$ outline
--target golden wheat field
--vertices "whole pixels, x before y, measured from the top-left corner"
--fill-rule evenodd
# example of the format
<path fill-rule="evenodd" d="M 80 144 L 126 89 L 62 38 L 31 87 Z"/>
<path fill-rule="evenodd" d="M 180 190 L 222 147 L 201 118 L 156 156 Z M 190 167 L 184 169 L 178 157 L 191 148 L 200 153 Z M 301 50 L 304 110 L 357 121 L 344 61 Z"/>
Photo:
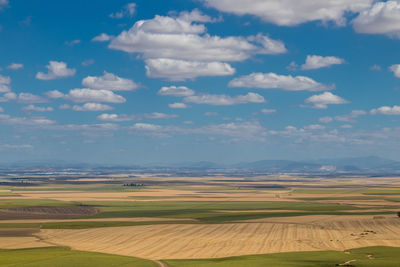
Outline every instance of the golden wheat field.
<path fill-rule="evenodd" d="M 106 228 L 75 230 L 44 230 L 38 235 L 45 240 L 57 245 L 68 246 L 74 249 L 101 252 L 152 259 L 180 259 L 213 258 L 252 254 L 259 254 L 283 252 L 328 250 L 342 250 L 361 247 L 374 246 L 400 246 L 400 220 L 393 217 L 378 219 L 367 217 L 350 216 L 336 221 L 314 218 L 310 217 L 311 222 L 297 222 L 297 218 L 288 218 L 281 222 L 265 222 L 193 225 L 158 225 Z"/>

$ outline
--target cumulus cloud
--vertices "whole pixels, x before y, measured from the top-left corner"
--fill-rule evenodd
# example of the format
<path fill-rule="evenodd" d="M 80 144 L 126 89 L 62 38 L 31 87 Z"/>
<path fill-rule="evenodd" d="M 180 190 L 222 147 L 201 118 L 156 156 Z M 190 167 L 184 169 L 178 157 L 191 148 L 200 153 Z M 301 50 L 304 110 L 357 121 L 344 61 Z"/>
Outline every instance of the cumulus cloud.
<path fill-rule="evenodd" d="M 152 112 L 154 113 L 142 114 L 135 114 L 131 115 L 123 114 L 109 114 L 105 113 L 98 116 L 97 119 L 103 121 L 119 122 L 135 120 L 152 119 L 167 119 L 176 118 L 179 116 L 175 114 L 168 114 L 156 112 Z"/>
<path fill-rule="evenodd" d="M 184 86 L 170 86 L 166 87 L 167 86 L 163 87 L 158 91 L 158 95 L 169 96 L 183 97 L 188 96 L 194 95 L 195 93 L 194 91 Z"/>
<path fill-rule="evenodd" d="M 202 94 L 198 95 L 188 96 L 184 98 L 184 102 L 190 103 L 211 105 L 222 106 L 234 105 L 252 103 L 265 103 L 266 101 L 263 96 L 256 93 L 250 93 L 243 95 L 234 96 L 234 97 L 227 95 L 206 94 Z"/>
<path fill-rule="evenodd" d="M 84 60 L 81 64 L 81 65 L 86 67 L 87 66 L 91 65 L 95 63 L 95 60 L 91 59 L 87 59 L 89 60 Z"/>
<path fill-rule="evenodd" d="M 357 13 L 369 7 L 373 0 L 326 0 L 322 1 L 308 0 L 304 0 L 300 1 L 296 0 L 271 0 L 267 1 L 263 0 L 202 0 L 209 6 L 215 8 L 223 12 L 231 13 L 239 15 L 253 15 L 258 17 L 267 22 L 283 26 L 292 26 L 312 21 L 321 21 L 325 23 L 332 21 L 337 25 L 346 25 L 346 14 L 350 12 Z"/>
<path fill-rule="evenodd" d="M 46 96 L 53 99 L 62 98 L 64 97 L 64 94 L 61 92 L 57 90 L 51 90 L 53 91 L 49 91 L 45 93 Z"/>
<path fill-rule="evenodd" d="M 73 46 L 81 43 L 81 40 L 77 39 L 76 40 L 66 41 L 65 44 L 71 46 Z"/>
<path fill-rule="evenodd" d="M 123 97 L 114 93 L 114 92 L 107 90 L 101 90 L 85 88 L 82 89 L 78 88 L 70 90 L 68 94 L 64 94 L 59 91 L 55 90 L 47 92 L 46 95 L 50 98 L 62 98 L 70 100 L 74 102 L 100 102 L 119 103 L 123 103 L 127 100 Z"/>
<path fill-rule="evenodd" d="M 185 19 L 181 17 L 175 18 L 164 16 L 156 16 L 154 19 L 137 21 L 129 31 L 124 31 L 112 40 L 109 46 L 112 49 L 120 50 L 131 53 L 142 53 L 145 58 L 168 58 L 184 60 L 207 61 L 242 61 L 256 54 L 279 54 L 288 52 L 287 51 L 282 41 L 274 40 L 267 36 L 261 35 L 246 37 L 227 37 L 211 36 L 205 33 L 206 29 L 203 24 L 193 24 L 193 21 Z"/>
<path fill-rule="evenodd" d="M 23 110 L 28 111 L 44 112 L 48 112 L 53 111 L 53 108 L 51 107 L 45 107 L 37 106 L 30 104 L 32 105 L 29 105 L 25 107 L 23 107 Z"/>
<path fill-rule="evenodd" d="M 234 140 L 243 140 L 260 141 L 264 141 L 265 137 L 267 133 L 266 129 L 257 121 L 246 121 L 242 122 L 221 124 L 212 124 L 196 128 L 171 126 L 162 126 L 154 124 L 140 123 L 136 123 L 130 127 L 133 133 L 142 135 L 146 135 L 156 137 L 167 137 L 175 135 L 217 135 L 230 137 Z"/>
<path fill-rule="evenodd" d="M 118 12 L 112 13 L 108 16 L 111 18 L 113 18 L 120 19 L 125 17 L 129 17 L 132 18 L 136 11 L 136 3 L 127 3 L 123 8 L 123 9 Z"/>
<path fill-rule="evenodd" d="M 356 32 L 360 33 L 373 34 L 385 34 L 393 37 L 400 38 L 400 1 L 390 1 L 392 0 L 384 2 L 377 2 L 369 8 L 361 12 L 353 21 L 353 26 Z"/>
<path fill-rule="evenodd" d="M 29 125 L 36 126 L 51 125 L 56 123 L 55 121 L 42 117 L 32 117 L 26 118 L 28 117 L 13 117 L 7 114 L 0 114 L 0 122 L 2 123 L 16 125 Z"/>
<path fill-rule="evenodd" d="M 18 96 L 17 101 L 21 103 L 44 103 L 48 102 L 47 99 L 44 98 L 40 96 L 29 93 L 19 93 Z"/>
<path fill-rule="evenodd" d="M 328 116 L 324 117 L 319 118 L 319 122 L 326 123 L 332 122 L 333 120 L 333 118 Z"/>
<path fill-rule="evenodd" d="M 390 66 L 389 69 L 392 73 L 393 72 L 395 77 L 400 78 L 400 64 L 397 64 Z"/>
<path fill-rule="evenodd" d="M 368 113 L 362 110 L 354 110 L 349 113 L 344 115 L 340 115 L 332 117 L 327 116 L 319 119 L 319 122 L 325 123 L 329 123 L 333 121 L 348 122 L 355 122 L 358 117 L 362 116 L 367 114 Z"/>
<path fill-rule="evenodd" d="M 7 76 L 0 75 L 0 93 L 6 93 L 11 91 L 10 86 L 11 82 L 11 78 Z"/>
<path fill-rule="evenodd" d="M 16 94 L 13 92 L 9 92 L 5 93 L 1 98 L 0 96 L 0 102 L 6 102 L 10 101 L 15 100 L 18 98 L 17 94 Z"/>
<path fill-rule="evenodd" d="M 148 77 L 157 78 L 164 78 L 168 79 L 172 81 L 182 81 L 186 79 L 193 79 L 202 76 L 224 76 L 231 75 L 235 73 L 235 69 L 227 63 L 217 62 L 208 62 L 192 61 L 178 60 L 163 58 L 159 58 L 155 59 L 148 59 L 145 61 L 146 65 L 146 73 Z"/>
<path fill-rule="evenodd" d="M 96 36 L 91 40 L 94 42 L 106 42 L 111 40 L 114 36 L 106 34 L 107 33 L 101 33 L 100 35 Z"/>
<path fill-rule="evenodd" d="M 344 99 L 339 96 L 335 95 L 330 92 L 325 92 L 323 93 L 318 95 L 314 95 L 306 99 L 305 102 L 313 104 L 314 109 L 315 108 L 322 109 L 326 109 L 328 104 L 344 104 L 349 103 L 348 101 Z"/>
<path fill-rule="evenodd" d="M 205 112 L 203 115 L 208 117 L 217 116 L 220 114 L 217 112 Z"/>
<path fill-rule="evenodd" d="M 263 114 L 271 114 L 276 113 L 276 110 L 274 109 L 261 109 L 260 113 Z"/>
<path fill-rule="evenodd" d="M 281 89 L 291 91 L 321 91 L 333 89 L 335 87 L 332 85 L 325 85 L 305 76 L 295 76 L 287 75 L 289 76 L 274 74 L 276 73 L 253 73 L 248 75 L 242 76 L 233 80 L 229 82 L 229 86 L 232 87 L 258 88 L 265 89 Z"/>
<path fill-rule="evenodd" d="M 138 85 L 132 80 L 124 78 L 119 77 L 114 74 L 104 71 L 104 72 L 103 76 L 89 76 L 83 79 L 82 81 L 82 85 L 91 89 L 103 90 L 120 91 L 127 91 L 134 90 L 138 88 Z"/>
<path fill-rule="evenodd" d="M 179 109 L 186 109 L 188 106 L 184 103 L 172 103 L 168 105 L 170 108 Z"/>
<path fill-rule="evenodd" d="M 12 63 L 6 67 L 9 69 L 14 70 L 18 70 L 23 68 L 24 66 L 23 64 L 19 63 Z"/>
<path fill-rule="evenodd" d="M 75 111 L 102 111 L 111 110 L 114 108 L 112 107 L 104 104 L 96 103 L 88 102 L 90 103 L 86 103 L 81 106 L 77 105 L 75 105 L 71 108 Z"/>
<path fill-rule="evenodd" d="M 326 57 L 315 55 L 307 55 L 306 62 L 300 67 L 304 70 L 306 70 L 317 69 L 327 67 L 334 65 L 342 64 L 346 63 L 344 59 L 332 56 L 326 56 Z"/>
<path fill-rule="evenodd" d="M 123 103 L 127 100 L 123 97 L 114 93 L 114 92 L 108 90 L 104 90 L 90 89 L 85 88 L 81 89 L 74 89 L 70 90 L 68 94 L 64 97 L 74 102 L 100 102 L 119 103 Z"/>
<path fill-rule="evenodd" d="M 374 109 L 373 109 L 369 112 L 373 115 L 381 114 L 382 115 L 400 115 L 400 106 L 395 105 L 391 107 L 389 106 L 384 106 Z"/>
<path fill-rule="evenodd" d="M 245 60 L 254 55 L 261 54 L 280 54 L 288 52 L 283 42 L 261 34 L 245 37 L 228 37 L 212 36 L 206 33 L 206 26 L 200 23 L 215 22 L 209 16 L 203 15 L 198 9 L 191 12 L 181 12 L 178 17 L 162 16 L 156 16 L 152 19 L 138 21 L 127 31 L 122 32 L 110 42 L 109 48 L 124 51 L 130 53 L 140 53 L 145 60 L 148 77 L 167 78 L 171 80 L 178 80 L 191 79 L 200 76 L 220 76 L 234 74 L 234 69 L 227 62 Z"/>
<path fill-rule="evenodd" d="M 335 120 L 343 122 L 353 122 L 360 116 L 365 115 L 368 113 L 362 110 L 353 110 L 348 114 L 339 116 L 335 116 Z"/>
<path fill-rule="evenodd" d="M 322 130 L 326 128 L 325 126 L 318 124 L 313 124 L 311 125 L 310 125 L 303 127 L 305 130 L 309 130 L 313 131 L 318 130 Z"/>
<path fill-rule="evenodd" d="M 63 78 L 75 75 L 76 71 L 75 69 L 70 69 L 68 68 L 66 62 L 50 61 L 48 66 L 47 64 L 46 69 L 47 67 L 48 71 L 47 73 L 39 72 L 36 74 L 36 78 L 40 80 L 51 80 L 56 79 Z"/>
<path fill-rule="evenodd" d="M 371 66 L 370 69 L 372 71 L 381 71 L 382 68 L 380 68 L 382 67 L 376 64 L 375 64 Z"/>

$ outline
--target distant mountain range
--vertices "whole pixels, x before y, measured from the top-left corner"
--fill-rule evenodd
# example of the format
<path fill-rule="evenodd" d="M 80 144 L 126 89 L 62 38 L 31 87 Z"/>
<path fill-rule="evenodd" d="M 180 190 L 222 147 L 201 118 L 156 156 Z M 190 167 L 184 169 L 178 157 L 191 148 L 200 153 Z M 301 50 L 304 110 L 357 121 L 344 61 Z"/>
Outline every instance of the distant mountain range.
<path fill-rule="evenodd" d="M 169 164 L 127 165 L 75 163 L 71 163 L 59 161 L 45 162 L 19 162 L 4 164 L 0 164 L 0 169 L 3 174 L 10 170 L 33 170 L 37 171 L 42 170 L 64 170 L 69 169 L 85 171 L 108 172 L 114 172 L 131 170 L 147 172 L 156 172 L 196 174 L 227 173 L 248 173 L 252 174 L 261 173 L 291 173 L 314 174 L 394 174 L 400 174 L 400 161 L 391 160 L 375 156 L 369 156 L 365 157 L 356 157 L 323 159 L 304 161 L 282 160 L 264 160 L 249 162 L 243 162 L 235 164 L 222 164 L 206 161 Z"/>

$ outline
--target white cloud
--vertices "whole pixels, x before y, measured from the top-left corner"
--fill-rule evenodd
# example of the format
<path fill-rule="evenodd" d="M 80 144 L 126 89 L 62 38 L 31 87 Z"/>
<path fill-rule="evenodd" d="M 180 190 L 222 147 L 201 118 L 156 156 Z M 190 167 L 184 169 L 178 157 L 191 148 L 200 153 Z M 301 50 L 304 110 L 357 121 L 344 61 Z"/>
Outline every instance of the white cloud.
<path fill-rule="evenodd" d="M 169 96 L 183 97 L 186 96 L 194 95 L 195 93 L 194 91 L 184 86 L 169 86 L 167 87 L 163 87 L 158 91 L 158 95 Z"/>
<path fill-rule="evenodd" d="M 11 78 L 7 76 L 0 75 L 0 93 L 5 93 L 10 92 L 11 88 L 10 90 Z"/>
<path fill-rule="evenodd" d="M 29 105 L 25 107 L 23 107 L 23 110 L 28 111 L 44 112 L 48 112 L 53 111 L 53 108 L 51 107 L 43 107 L 37 106 L 30 104 L 32 105 Z"/>
<path fill-rule="evenodd" d="M 245 95 L 240 95 L 232 97 L 227 95 L 205 94 L 196 95 L 190 96 L 184 98 L 184 102 L 190 103 L 211 105 L 222 106 L 242 104 L 253 103 L 265 103 L 266 101 L 263 96 L 251 92 Z"/>
<path fill-rule="evenodd" d="M 7 114 L 0 114 L 0 122 L 8 124 L 17 125 L 30 125 L 37 126 L 50 125 L 55 124 L 55 121 L 42 117 L 28 117 L 30 118 L 24 117 L 13 117 Z"/>
<path fill-rule="evenodd" d="M 145 131 L 157 131 L 162 129 L 162 127 L 157 125 L 145 123 L 136 123 L 130 128 L 134 130 Z"/>
<path fill-rule="evenodd" d="M 314 108 L 322 109 L 326 109 L 328 104 L 345 104 L 349 102 L 339 96 L 333 94 L 329 92 L 325 92 L 323 93 L 318 95 L 314 95 L 310 97 L 305 100 L 306 103 L 312 103 Z"/>
<path fill-rule="evenodd" d="M 283 26 L 292 26 L 312 21 L 321 21 L 326 23 L 331 21 L 338 25 L 344 25 L 346 22 L 346 13 L 351 12 L 356 13 L 369 7 L 373 0 L 325 0 L 321 1 L 309 0 L 267 0 L 269 1 L 261 0 L 203 0 L 208 6 L 213 7 L 223 12 L 232 13 L 239 15 L 254 15 L 267 22 Z"/>
<path fill-rule="evenodd" d="M 353 128 L 353 126 L 349 124 L 343 124 L 345 125 L 341 125 L 340 128 L 345 129 L 349 129 Z"/>
<path fill-rule="evenodd" d="M 39 96 L 29 93 L 20 93 L 18 96 L 18 102 L 23 103 L 44 103 L 48 102 L 47 99 L 43 98 L 44 97 Z"/>
<path fill-rule="evenodd" d="M 136 4 L 134 3 L 129 3 L 125 5 L 121 11 L 113 13 L 110 14 L 109 17 L 112 18 L 120 19 L 126 17 L 132 18 L 136 11 Z"/>
<path fill-rule="evenodd" d="M 174 18 L 165 16 L 156 16 L 154 19 L 137 21 L 129 31 L 124 31 L 111 41 L 109 47 L 112 49 L 121 50 L 130 53 L 142 53 L 145 58 L 166 58 L 195 61 L 242 61 L 253 55 L 260 54 L 279 54 L 288 52 L 287 51 L 282 41 L 270 39 L 268 36 L 261 35 L 246 37 L 227 37 L 211 36 L 205 33 L 206 29 L 203 24 L 196 24 L 181 17 Z"/>
<path fill-rule="evenodd" d="M 315 55 L 307 55 L 306 62 L 300 67 L 304 70 L 305 70 L 317 69 L 331 66 L 333 65 L 342 64 L 346 63 L 344 59 L 332 56 L 326 56 L 326 57 Z"/>
<path fill-rule="evenodd" d="M 152 112 L 154 113 L 142 114 L 135 114 L 131 115 L 123 114 L 109 114 L 105 113 L 98 116 L 97 119 L 102 121 L 106 121 L 119 122 L 135 120 L 152 119 L 167 119 L 176 118 L 179 116 L 175 114 L 168 114 L 156 112 Z"/>
<path fill-rule="evenodd" d="M 81 43 L 81 40 L 77 39 L 76 40 L 66 41 L 65 44 L 71 46 L 77 45 L 77 44 Z"/>
<path fill-rule="evenodd" d="M 174 103 L 167 105 L 171 108 L 178 109 L 186 109 L 188 106 L 184 103 Z"/>
<path fill-rule="evenodd" d="M 65 110 L 66 109 L 70 109 L 71 107 L 71 106 L 67 104 L 63 104 L 59 106 L 59 109 Z"/>
<path fill-rule="evenodd" d="M 156 112 L 152 112 L 154 113 L 139 115 L 139 117 L 141 117 L 151 119 L 165 119 L 176 118 L 179 116 L 175 114 L 167 114 Z"/>
<path fill-rule="evenodd" d="M 129 116 L 124 114 L 118 115 L 120 114 L 109 114 L 105 113 L 98 116 L 97 119 L 101 121 L 108 121 L 117 122 L 130 121 L 135 119 L 135 117 Z"/>
<path fill-rule="evenodd" d="M 326 123 L 332 122 L 333 120 L 333 118 L 328 116 L 324 117 L 319 118 L 319 122 Z"/>
<path fill-rule="evenodd" d="M 397 64 L 390 66 L 389 69 L 392 73 L 393 72 L 395 77 L 400 78 L 400 64 Z"/>
<path fill-rule="evenodd" d="M 362 116 L 367 114 L 368 113 L 362 110 L 354 110 L 349 113 L 344 115 L 340 115 L 333 117 L 328 117 L 330 116 L 320 118 L 319 121 L 320 122 L 325 123 L 329 123 L 333 121 L 348 122 L 355 122 L 358 117 Z"/>
<path fill-rule="evenodd" d="M 90 59 L 83 61 L 81 64 L 81 65 L 86 67 L 87 66 L 91 65 L 95 63 L 95 60 L 91 59 Z"/>
<path fill-rule="evenodd" d="M 71 108 L 75 111 L 102 111 L 111 110 L 114 108 L 112 107 L 104 104 L 96 103 L 88 102 L 90 103 L 86 103 L 81 106 L 75 105 Z"/>
<path fill-rule="evenodd" d="M 109 41 L 114 38 L 114 36 L 106 34 L 107 33 L 101 33 L 100 35 L 96 36 L 91 40 L 94 42 L 105 42 Z"/>
<path fill-rule="evenodd" d="M 281 89 L 291 91 L 321 91 L 333 89 L 335 87 L 332 85 L 325 85 L 318 82 L 308 77 L 304 76 L 279 75 L 274 73 L 253 73 L 248 75 L 242 76 L 233 80 L 229 82 L 229 86 L 232 87 L 258 88 L 265 89 Z"/>
<path fill-rule="evenodd" d="M 260 112 L 260 113 L 265 114 L 271 114 L 276 113 L 276 110 L 274 109 L 262 109 Z"/>
<path fill-rule="evenodd" d="M 391 107 L 389 106 L 383 106 L 376 109 L 373 109 L 369 112 L 373 115 L 381 114 L 384 115 L 400 115 L 400 106 L 395 105 Z"/>
<path fill-rule="evenodd" d="M 244 121 L 246 122 L 219 124 L 213 124 L 195 128 L 184 127 L 168 126 L 162 126 L 154 124 L 141 123 L 137 123 L 130 127 L 133 133 L 157 137 L 168 137 L 174 135 L 192 135 L 196 134 L 201 135 L 216 135 L 227 136 L 233 138 L 233 140 L 240 140 L 263 141 L 267 133 L 266 129 L 257 121 Z"/>
<path fill-rule="evenodd" d="M 178 60 L 163 58 L 156 59 L 148 59 L 145 61 L 146 65 L 146 73 L 148 77 L 157 78 L 164 78 L 168 79 L 172 81 L 182 81 L 186 79 L 193 79 L 202 76 L 224 76 L 231 75 L 235 73 L 235 69 L 227 63 L 217 62 L 210 62 L 190 61 Z"/>
<path fill-rule="evenodd" d="M 63 97 L 74 102 L 100 102 L 119 103 L 123 103 L 127 100 L 123 97 L 114 93 L 114 92 L 107 90 L 103 90 L 91 89 L 85 88 L 81 89 L 77 88 L 79 89 L 74 89 L 70 90 L 68 94 Z"/>
<path fill-rule="evenodd" d="M 13 100 L 15 100 L 19 97 L 13 92 L 9 92 L 5 93 L 1 98 L 0 96 L 0 102 L 7 102 Z"/>
<path fill-rule="evenodd" d="M 234 73 L 234 69 L 226 62 L 245 60 L 254 55 L 261 54 L 280 54 L 288 52 L 282 41 L 272 39 L 268 36 L 260 34 L 246 37 L 228 37 L 212 36 L 206 33 L 206 27 L 198 22 L 214 22 L 214 20 L 195 9 L 191 12 L 181 12 L 178 17 L 160 16 L 156 15 L 153 19 L 137 21 L 128 31 L 123 31 L 111 41 L 108 48 L 124 51 L 130 53 L 140 53 L 146 61 L 147 74 L 149 77 L 166 78 L 173 80 L 181 80 L 193 78 L 200 76 L 215 76 L 230 75 Z M 177 69 L 176 74 L 171 70 Z"/>
<path fill-rule="evenodd" d="M 368 9 L 361 12 L 360 15 L 353 20 L 353 26 L 356 32 L 360 33 L 373 34 L 384 34 L 395 37 L 400 38 L 400 2 L 396 1 L 387 1 L 385 2 L 377 2 Z"/>
<path fill-rule="evenodd" d="M 23 64 L 19 63 L 12 63 L 8 66 L 7 67 L 8 69 L 17 70 L 21 69 L 25 66 Z"/>
<path fill-rule="evenodd" d="M 104 72 L 103 76 L 88 76 L 82 80 L 82 85 L 87 87 L 91 89 L 103 90 L 120 91 L 127 91 L 134 90 L 138 88 L 138 85 L 132 80 L 124 78 L 119 77 L 114 74 L 104 71 Z"/>
<path fill-rule="evenodd" d="M 376 64 L 373 65 L 370 67 L 370 70 L 375 71 L 381 71 L 382 68 L 380 68 L 382 67 Z"/>
<path fill-rule="evenodd" d="M 360 116 L 368 114 L 365 111 L 361 110 L 354 110 L 350 113 L 345 115 L 337 116 L 335 116 L 335 120 L 343 122 L 353 122 Z"/>
<path fill-rule="evenodd" d="M 63 78 L 75 75 L 76 71 L 75 69 L 70 69 L 68 68 L 66 63 L 64 62 L 50 61 L 48 66 L 47 64 L 46 68 L 48 69 L 48 73 L 39 72 L 36 74 L 36 78 L 40 80 L 51 80 L 56 79 Z"/>
<path fill-rule="evenodd" d="M 318 130 L 322 130 L 326 128 L 325 126 L 318 124 L 313 124 L 311 125 L 305 126 L 304 129 L 307 130 L 312 130 L 310 131 Z"/>
<path fill-rule="evenodd" d="M 64 96 L 65 95 L 61 92 L 57 90 L 51 90 L 53 91 L 49 91 L 45 93 L 47 97 L 55 99 L 59 98 L 63 98 Z"/>
<path fill-rule="evenodd" d="M 203 115 L 208 117 L 217 116 L 220 114 L 217 112 L 205 112 Z"/>

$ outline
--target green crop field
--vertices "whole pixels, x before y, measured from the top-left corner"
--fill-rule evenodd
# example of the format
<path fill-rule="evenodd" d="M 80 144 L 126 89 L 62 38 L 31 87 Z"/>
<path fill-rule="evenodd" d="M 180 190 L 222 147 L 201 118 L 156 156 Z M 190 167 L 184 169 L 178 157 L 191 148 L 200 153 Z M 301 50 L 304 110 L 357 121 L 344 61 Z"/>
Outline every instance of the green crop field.
<path fill-rule="evenodd" d="M 366 248 L 348 250 L 347 253 L 334 251 L 306 252 L 278 253 L 274 254 L 256 255 L 234 257 L 215 259 L 189 260 L 165 260 L 164 262 L 170 267 L 242 267 L 246 266 L 257 267 L 327 267 L 331 266 L 374 267 L 400 267 L 400 248 L 386 247 L 368 247 Z"/>
<path fill-rule="evenodd" d="M 151 261 L 137 258 L 121 256 L 90 252 L 76 251 L 61 247 L 49 247 L 47 248 L 21 249 L 13 250 L 0 250 L 0 266 L 9 267 L 23 266 L 26 267 L 72 267 L 113 266 L 151 267 L 159 266 L 157 264 Z"/>

